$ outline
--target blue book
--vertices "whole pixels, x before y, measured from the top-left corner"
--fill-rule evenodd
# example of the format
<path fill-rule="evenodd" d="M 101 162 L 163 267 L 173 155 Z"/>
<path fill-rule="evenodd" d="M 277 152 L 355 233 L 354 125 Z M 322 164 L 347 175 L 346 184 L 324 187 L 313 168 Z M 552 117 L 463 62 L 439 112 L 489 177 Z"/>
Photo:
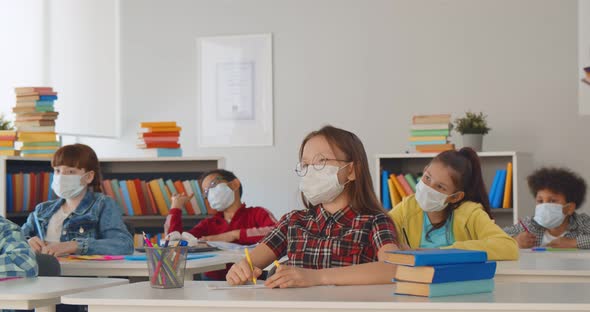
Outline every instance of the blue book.
<path fill-rule="evenodd" d="M 493 196 L 493 200 L 490 204 L 492 208 L 501 208 L 503 199 L 505 184 L 506 180 L 507 170 L 499 170 L 498 182 Z"/>
<path fill-rule="evenodd" d="M 494 177 L 490 191 L 488 195 L 491 208 L 493 208 L 492 204 L 494 199 L 494 195 L 497 190 L 498 186 L 500 172 L 499 171 L 501 170 L 497 170 Z"/>
<path fill-rule="evenodd" d="M 6 182 L 7 180 L 6 187 L 7 202 L 6 205 L 7 205 L 6 210 L 7 213 L 11 213 L 14 212 L 14 202 L 13 193 L 12 174 L 7 173 L 6 176 Z"/>
<path fill-rule="evenodd" d="M 388 251 L 386 257 L 387 257 L 386 261 L 396 264 L 415 266 L 429 266 L 447 264 L 478 263 L 482 263 L 487 261 L 487 253 L 484 251 L 471 250 L 453 249 L 428 249 L 424 250 L 409 250 L 403 251 L 399 250 L 395 251 Z"/>
<path fill-rule="evenodd" d="M 42 106 L 46 107 L 55 105 L 54 104 L 54 101 L 52 100 L 38 100 L 35 105 L 38 106 Z"/>
<path fill-rule="evenodd" d="M 207 215 L 208 213 L 206 204 L 205 204 L 202 191 L 199 185 L 199 181 L 195 180 L 191 180 L 191 185 L 194 189 L 195 193 L 194 193 L 199 207 L 202 215 Z"/>
<path fill-rule="evenodd" d="M 22 212 L 27 212 L 29 207 L 29 202 L 30 194 L 29 196 L 30 186 L 30 174 L 26 173 L 28 174 L 23 174 L 23 202 L 22 200 L 23 206 L 18 208 L 21 213 Z"/>
<path fill-rule="evenodd" d="M 389 179 L 389 173 L 386 169 L 382 171 L 381 192 L 383 208 L 389 210 L 392 208 L 391 198 L 390 197 L 388 181 Z"/>
<path fill-rule="evenodd" d="M 167 187 L 166 187 L 163 179 L 158 179 L 157 181 L 162 193 L 164 200 L 166 204 L 166 207 L 168 207 L 168 210 L 171 206 L 171 200 L 168 191 Z M 171 192 L 175 189 L 173 189 L 169 191 Z"/>
<path fill-rule="evenodd" d="M 487 279 L 485 280 L 479 280 L 432 284 L 428 284 L 409 282 L 397 282 L 395 294 L 429 297 L 437 297 L 483 293 L 492 292 L 494 289 L 494 279 Z"/>
<path fill-rule="evenodd" d="M 408 266 L 397 266 L 395 277 L 395 281 L 404 281 L 433 284 L 463 281 L 491 279 L 495 276 L 496 266 L 496 261 L 487 261 L 489 262 L 477 263 L 447 264 L 443 265 L 427 266 L 414 267 Z"/>
<path fill-rule="evenodd" d="M 127 211 L 129 216 L 133 216 L 134 214 L 133 208 L 127 186 L 127 182 L 124 180 L 118 182 L 121 190 L 123 199 L 127 208 Z"/>
<path fill-rule="evenodd" d="M 425 145 L 438 145 L 447 144 L 447 141 L 445 140 L 435 140 L 431 141 L 414 141 L 410 142 L 410 145 L 414 146 Z"/>
<path fill-rule="evenodd" d="M 48 150 L 23 150 L 19 153 L 23 155 L 32 154 L 51 154 L 55 153 L 56 150 L 55 149 L 52 149 Z"/>
<path fill-rule="evenodd" d="M 182 155 L 182 149 L 178 148 L 174 149 L 166 148 L 157 148 L 157 157 L 181 157 Z"/>
<path fill-rule="evenodd" d="M 55 95 L 40 95 L 39 97 L 39 101 L 53 101 L 57 100 L 57 96 Z"/>

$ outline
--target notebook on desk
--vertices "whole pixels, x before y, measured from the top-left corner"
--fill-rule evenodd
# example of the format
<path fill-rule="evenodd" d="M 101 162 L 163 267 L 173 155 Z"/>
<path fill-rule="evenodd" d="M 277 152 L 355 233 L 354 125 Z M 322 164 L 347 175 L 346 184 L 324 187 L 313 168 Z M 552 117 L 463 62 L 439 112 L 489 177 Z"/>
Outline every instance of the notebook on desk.
<path fill-rule="evenodd" d="M 188 253 L 197 253 L 215 251 L 221 250 L 216 247 L 213 247 L 206 244 L 199 244 L 196 246 L 189 246 L 188 249 Z M 138 252 L 145 252 L 145 247 L 138 247 L 134 249 Z"/>

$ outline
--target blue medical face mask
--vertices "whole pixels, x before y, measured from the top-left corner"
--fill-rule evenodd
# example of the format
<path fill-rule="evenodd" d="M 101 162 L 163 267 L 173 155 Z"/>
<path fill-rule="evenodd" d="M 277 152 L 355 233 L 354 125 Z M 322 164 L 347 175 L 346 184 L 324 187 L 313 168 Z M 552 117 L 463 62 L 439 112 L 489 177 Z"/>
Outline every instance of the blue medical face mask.
<path fill-rule="evenodd" d="M 235 199 L 234 192 L 226 183 L 220 183 L 214 187 L 209 189 L 207 197 L 209 203 L 212 208 L 218 211 L 223 211 L 228 208 L 232 205 Z"/>
<path fill-rule="evenodd" d="M 86 189 L 87 185 L 82 182 L 82 178 L 88 174 L 89 172 L 81 175 L 70 175 L 56 174 L 54 175 L 51 187 L 58 197 L 66 199 L 76 198 L 82 191 Z"/>
<path fill-rule="evenodd" d="M 535 214 L 533 218 L 538 224 L 547 229 L 555 228 L 561 225 L 565 219 L 566 215 L 563 212 L 564 205 L 553 203 L 541 203 L 536 206 L 535 210 Z"/>

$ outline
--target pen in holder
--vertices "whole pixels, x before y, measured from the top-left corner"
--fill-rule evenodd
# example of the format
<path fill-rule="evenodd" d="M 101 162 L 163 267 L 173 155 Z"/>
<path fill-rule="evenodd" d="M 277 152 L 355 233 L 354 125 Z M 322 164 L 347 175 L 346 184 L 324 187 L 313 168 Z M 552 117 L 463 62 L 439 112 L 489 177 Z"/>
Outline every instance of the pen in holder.
<path fill-rule="evenodd" d="M 188 247 L 184 246 L 176 246 L 172 247 L 146 247 L 146 257 L 148 265 L 148 271 L 150 279 L 150 283 L 153 288 L 180 288 L 184 286 L 185 269 L 188 251 Z"/>

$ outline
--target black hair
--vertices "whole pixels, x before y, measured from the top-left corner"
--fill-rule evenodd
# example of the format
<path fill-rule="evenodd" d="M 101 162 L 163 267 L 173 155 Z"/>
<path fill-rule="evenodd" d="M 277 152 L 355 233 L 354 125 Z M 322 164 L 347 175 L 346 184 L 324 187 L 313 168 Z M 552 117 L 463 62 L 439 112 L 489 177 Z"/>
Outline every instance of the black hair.
<path fill-rule="evenodd" d="M 483 179 L 479 157 L 475 151 L 467 146 L 458 151 L 452 150 L 445 151 L 437 155 L 431 162 L 438 162 L 452 169 L 451 178 L 457 189 L 465 194 L 462 200 L 458 202 L 450 204 L 444 209 L 445 217 L 442 222 L 432 224 L 432 229 L 426 235 L 427 240 L 430 232 L 445 225 L 453 210 L 457 209 L 464 201 L 470 201 L 481 204 L 490 218 L 493 219 L 490 208 L 489 199 Z"/>
<path fill-rule="evenodd" d="M 527 180 L 530 190 L 535 197 L 540 190 L 547 190 L 565 196 L 566 202 L 574 202 L 577 210 L 581 207 L 585 200 L 587 185 L 584 179 L 580 176 L 567 168 L 544 167 L 535 171 L 527 177 Z"/>
<path fill-rule="evenodd" d="M 200 181 L 201 186 L 206 177 L 207 177 L 211 175 L 217 175 L 221 176 L 224 181 L 230 182 L 238 178 L 236 176 L 233 172 L 222 169 L 215 169 L 210 171 L 209 171 L 202 174 L 199 180 L 201 180 Z M 241 182 L 240 180 L 239 193 L 241 199 L 243 192 L 243 187 Z"/>

